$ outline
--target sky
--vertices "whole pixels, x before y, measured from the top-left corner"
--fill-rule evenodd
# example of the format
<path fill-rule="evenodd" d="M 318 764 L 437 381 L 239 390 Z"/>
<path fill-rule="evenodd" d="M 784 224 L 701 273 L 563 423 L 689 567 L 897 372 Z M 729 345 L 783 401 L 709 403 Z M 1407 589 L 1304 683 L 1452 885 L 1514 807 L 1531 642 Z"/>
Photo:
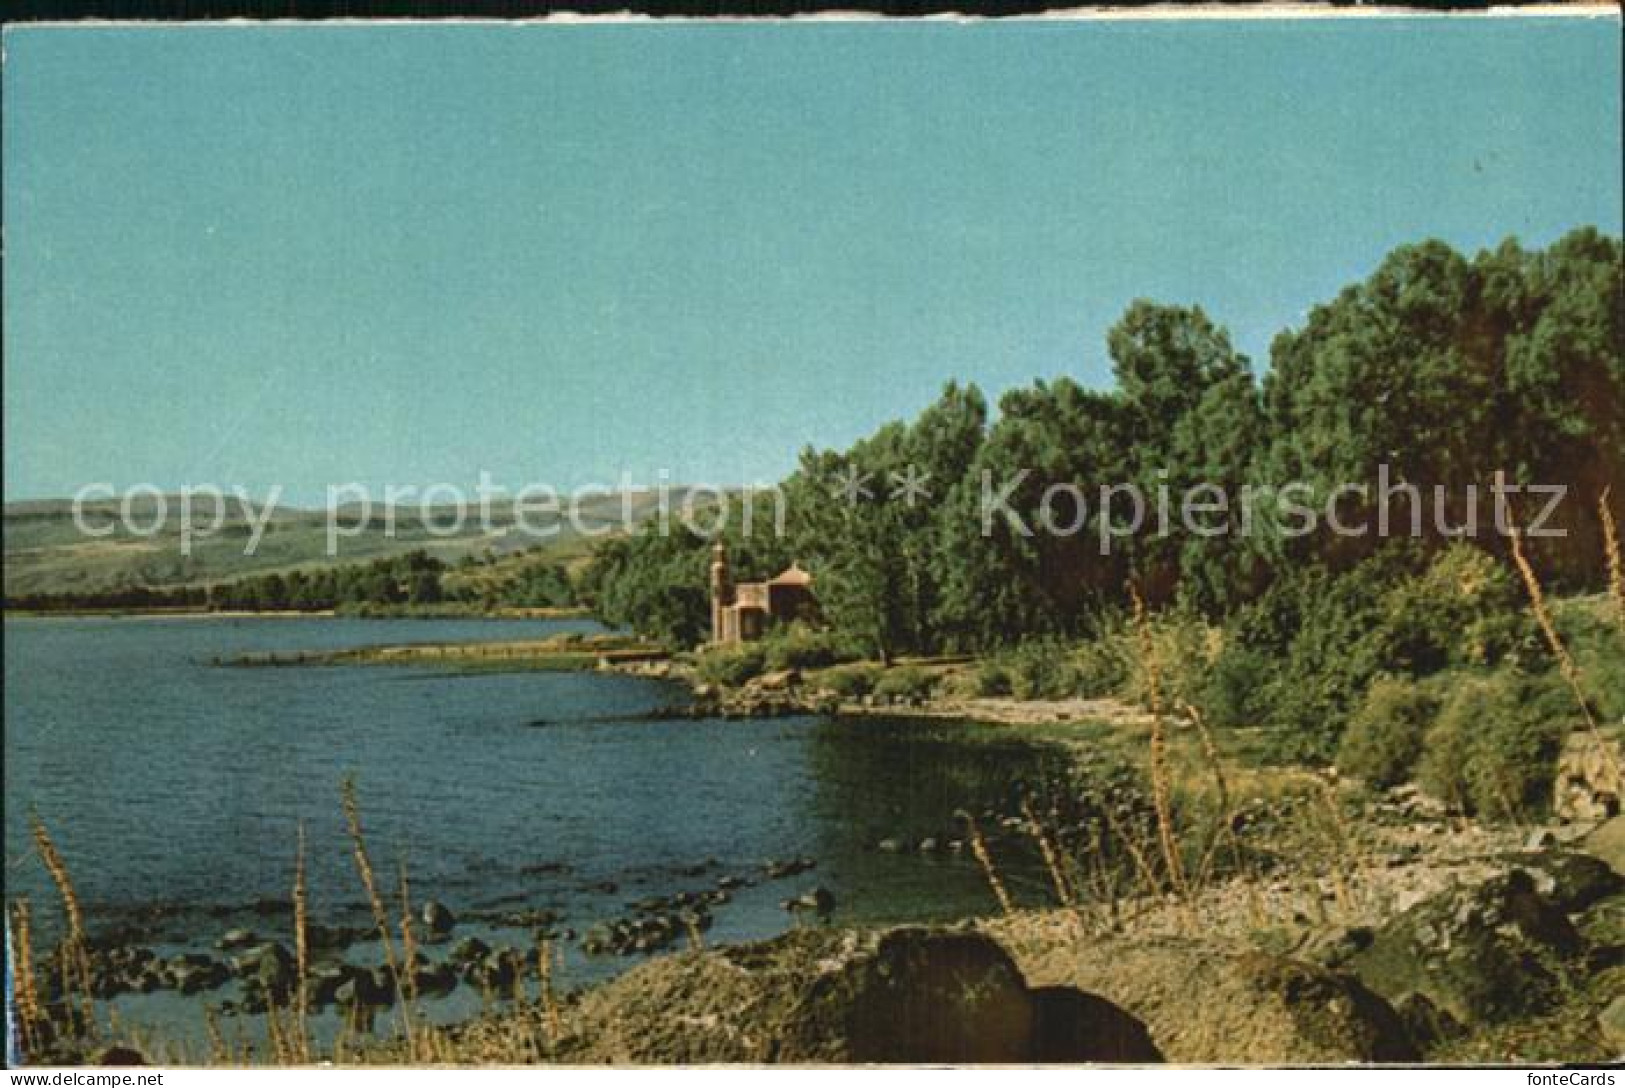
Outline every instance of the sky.
<path fill-rule="evenodd" d="M 1203 306 L 1264 371 L 1271 339 L 1403 244 L 1437 236 L 1469 253 L 1510 236 L 1542 246 L 1583 223 L 1621 232 L 1621 31 L 1616 18 L 1449 18 L 1251 21 L 37 28 L 7 26 L 4 41 L 4 481 L 7 500 L 69 495 L 86 483 L 240 486 L 318 501 L 329 484 L 471 485 L 482 470 L 500 485 L 638 482 L 767 483 L 785 474 L 804 445 L 840 446 L 927 405 L 948 379 L 976 382 L 988 395 L 1057 375 L 1109 388 L 1105 333 L 1134 298 Z"/>

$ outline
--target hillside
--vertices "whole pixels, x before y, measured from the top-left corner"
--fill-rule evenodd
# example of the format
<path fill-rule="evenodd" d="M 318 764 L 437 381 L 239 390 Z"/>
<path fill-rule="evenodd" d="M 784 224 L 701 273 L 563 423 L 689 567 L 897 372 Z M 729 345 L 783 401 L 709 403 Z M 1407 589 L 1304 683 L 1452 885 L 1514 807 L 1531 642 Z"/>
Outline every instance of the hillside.
<path fill-rule="evenodd" d="M 206 536 L 201 532 L 212 519 L 203 514 L 188 556 L 184 554 L 175 501 L 169 501 L 169 518 L 155 535 L 140 535 L 120 523 L 115 502 L 85 504 L 84 521 L 93 528 L 113 527 L 110 534 L 90 539 L 76 526 L 71 503 L 65 499 L 8 503 L 3 508 L 4 586 L 7 598 L 47 594 L 88 593 L 129 586 L 170 587 L 216 583 L 246 576 L 366 561 L 423 549 L 452 565 L 469 556 L 496 563 L 490 570 L 499 574 L 506 560 L 541 546 L 545 554 L 567 564 L 586 555 L 595 537 L 622 532 L 623 495 L 616 493 L 583 499 L 578 527 L 568 516 L 529 514 L 523 527 L 517 523 L 511 504 L 494 504 L 488 528 L 472 512 L 458 533 L 444 532 L 454 521 L 452 509 L 430 510 L 428 521 L 418 507 L 374 511 L 356 535 L 341 536 L 336 557 L 327 555 L 327 512 L 283 506 L 265 516 L 263 508 L 239 509 L 234 502 L 218 530 Z M 633 525 L 654 515 L 658 498 L 655 492 L 633 492 L 627 497 Z M 142 529 L 153 520 L 154 502 L 133 506 L 135 528 Z M 355 531 L 360 510 L 340 507 L 339 522 L 345 535 Z M 244 554 L 260 520 L 266 526 L 252 554 Z M 672 501 L 680 502 L 684 492 L 673 490 Z"/>

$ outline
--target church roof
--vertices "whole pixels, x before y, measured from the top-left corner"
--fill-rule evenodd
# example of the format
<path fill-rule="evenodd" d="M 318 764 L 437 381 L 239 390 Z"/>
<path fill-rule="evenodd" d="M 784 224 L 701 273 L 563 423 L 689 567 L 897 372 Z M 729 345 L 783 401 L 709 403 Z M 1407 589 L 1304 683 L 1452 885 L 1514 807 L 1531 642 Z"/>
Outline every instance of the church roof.
<path fill-rule="evenodd" d="M 791 566 L 770 580 L 769 584 L 778 585 L 810 586 L 813 580 L 812 576 L 806 571 L 800 567 L 798 563 L 793 562 Z"/>

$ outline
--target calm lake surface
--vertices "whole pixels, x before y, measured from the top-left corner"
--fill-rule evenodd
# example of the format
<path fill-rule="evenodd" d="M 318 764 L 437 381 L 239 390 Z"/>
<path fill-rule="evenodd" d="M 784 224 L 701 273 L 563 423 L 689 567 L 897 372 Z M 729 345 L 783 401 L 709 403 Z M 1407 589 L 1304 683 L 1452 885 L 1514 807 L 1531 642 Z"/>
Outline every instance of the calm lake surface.
<path fill-rule="evenodd" d="M 755 880 L 715 911 L 709 942 L 764 938 L 792 924 L 780 901 L 822 884 L 837 896 L 837 923 L 944 919 L 991 911 L 995 905 L 970 854 L 876 851 L 877 840 L 956 836 L 955 809 L 1012 811 L 1018 789 L 1060 764 L 1060 753 L 978 727 L 809 717 L 746 721 L 649 719 L 652 712 L 688 697 L 681 687 L 652 679 L 581 673 L 458 674 L 418 667 L 221 667 L 212 658 L 387 643 L 501 640 L 599 628 L 586 621 L 378 620 L 319 618 L 18 618 L 5 621 L 5 810 L 8 896 L 30 895 L 42 925 L 57 915 L 57 899 L 30 848 L 27 814 L 36 810 L 56 838 L 97 931 L 136 920 L 162 931 L 148 943 L 204 948 L 232 925 L 279 937 L 292 884 L 297 827 L 306 825 L 313 921 L 360 924 L 365 908 L 344 834 L 338 783 L 354 773 L 374 863 L 391 875 L 404 862 L 417 900 L 437 897 L 464 919 L 457 930 L 526 945 L 529 932 L 504 930 L 500 915 L 520 909 L 555 909 L 574 930 L 624 914 L 631 899 L 711 887 L 726 874 Z M 565 981 L 590 982 L 638 962 L 638 957 L 586 957 L 568 942 Z M 1043 881 L 1013 845 L 1006 877 L 1037 897 Z M 783 880 L 764 879 L 765 862 L 795 857 L 816 859 L 814 870 Z"/>

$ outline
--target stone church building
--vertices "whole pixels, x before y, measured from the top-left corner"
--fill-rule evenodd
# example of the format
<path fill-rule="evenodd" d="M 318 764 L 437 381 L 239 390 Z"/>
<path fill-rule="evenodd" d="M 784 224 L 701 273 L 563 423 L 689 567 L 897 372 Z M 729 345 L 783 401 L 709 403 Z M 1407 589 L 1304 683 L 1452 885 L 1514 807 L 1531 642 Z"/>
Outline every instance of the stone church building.
<path fill-rule="evenodd" d="M 759 639 L 774 623 L 787 623 L 797 619 L 810 619 L 816 617 L 816 601 L 812 593 L 812 576 L 795 563 L 768 581 L 734 583 L 725 544 L 719 539 L 714 545 L 710 570 L 712 641 L 718 644 L 731 644 Z"/>

